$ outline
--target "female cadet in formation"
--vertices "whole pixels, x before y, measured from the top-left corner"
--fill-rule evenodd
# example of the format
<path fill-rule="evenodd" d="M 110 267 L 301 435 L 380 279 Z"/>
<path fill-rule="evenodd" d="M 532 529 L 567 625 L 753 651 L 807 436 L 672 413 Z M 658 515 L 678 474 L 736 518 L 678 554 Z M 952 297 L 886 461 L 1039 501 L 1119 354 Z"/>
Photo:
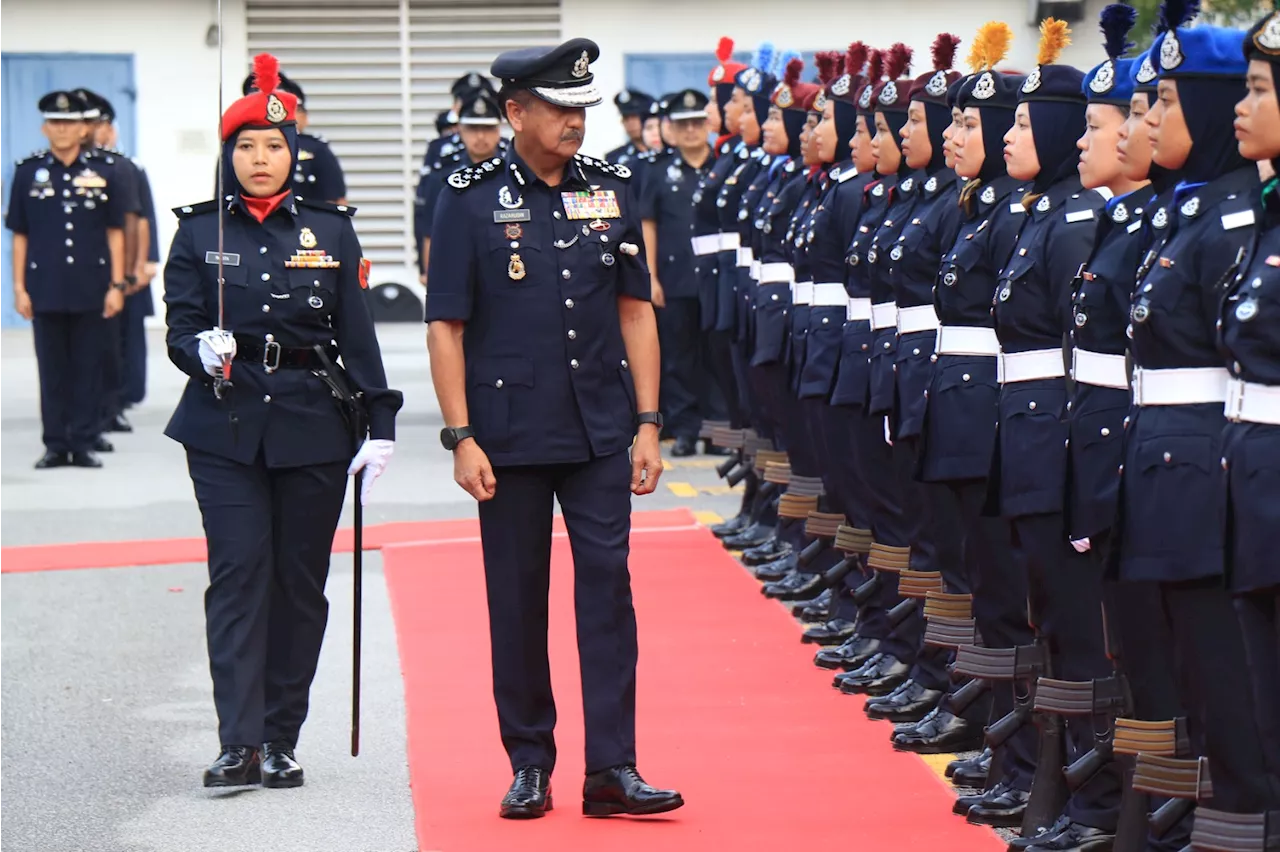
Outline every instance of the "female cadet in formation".
<path fill-rule="evenodd" d="M 222 118 L 224 198 L 175 210 L 181 219 L 165 271 L 169 356 L 190 378 L 165 434 L 183 444 L 208 543 L 210 584 L 205 594 L 208 650 L 222 747 L 218 759 L 204 772 L 204 786 L 262 785 L 291 788 L 303 784 L 303 771 L 294 757 L 325 630 L 328 608 L 324 592 L 332 543 L 344 500 L 347 476 L 365 469 L 361 501 L 390 459 L 401 393 L 388 389 L 373 323 L 364 295 L 368 271 L 347 208 L 295 198 L 288 188 L 297 156 L 296 97 L 279 89 L 278 64 L 266 53 L 255 58 L 256 91 L 231 105 Z M 329 384 L 344 373 L 352 391 L 363 394 L 369 438 L 356 450 L 357 434 Z"/>

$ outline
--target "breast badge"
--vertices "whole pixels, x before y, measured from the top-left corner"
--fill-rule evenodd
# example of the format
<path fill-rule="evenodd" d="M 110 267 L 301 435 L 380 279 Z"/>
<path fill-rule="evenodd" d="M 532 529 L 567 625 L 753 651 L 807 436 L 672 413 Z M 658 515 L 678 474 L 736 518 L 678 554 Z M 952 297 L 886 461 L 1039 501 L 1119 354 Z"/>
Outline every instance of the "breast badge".
<path fill-rule="evenodd" d="M 317 246 L 317 241 L 315 236 L 311 229 L 305 227 L 300 231 L 299 242 L 302 247 L 308 249 L 313 249 Z"/>
<path fill-rule="evenodd" d="M 508 274 L 510 279 L 517 281 L 522 280 L 526 275 L 525 266 L 518 253 L 513 253 L 510 258 L 508 266 Z"/>

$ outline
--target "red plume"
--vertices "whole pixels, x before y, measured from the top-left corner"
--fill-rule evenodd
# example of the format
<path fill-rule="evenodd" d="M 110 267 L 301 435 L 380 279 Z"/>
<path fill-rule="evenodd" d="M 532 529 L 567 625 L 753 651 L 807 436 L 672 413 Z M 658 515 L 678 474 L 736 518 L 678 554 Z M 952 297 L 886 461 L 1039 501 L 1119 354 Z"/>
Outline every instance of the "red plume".
<path fill-rule="evenodd" d="M 911 48 L 903 43 L 896 43 L 890 48 L 885 70 L 889 80 L 894 80 L 904 77 L 909 73 L 913 52 Z"/>
<path fill-rule="evenodd" d="M 855 41 L 849 45 L 847 51 L 845 59 L 845 73 L 854 76 L 860 75 L 867 61 L 869 48 L 861 41 Z"/>
<path fill-rule="evenodd" d="M 716 55 L 719 62 L 723 64 L 731 59 L 735 43 L 733 39 L 728 37 L 720 37 L 716 51 Z"/>
<path fill-rule="evenodd" d="M 833 51 L 832 54 L 835 58 L 836 66 L 832 80 L 834 81 L 846 73 L 846 55 L 838 51 Z"/>
<path fill-rule="evenodd" d="M 788 87 L 792 87 L 799 83 L 804 66 L 803 60 L 799 58 L 794 58 L 788 62 L 785 71 L 784 82 Z"/>
<path fill-rule="evenodd" d="M 278 59 L 270 54 L 262 53 L 254 57 L 253 73 L 254 79 L 254 86 L 258 91 L 268 94 L 272 93 L 279 87 L 280 79 Z"/>
<path fill-rule="evenodd" d="M 820 52 L 815 55 L 815 62 L 817 69 L 818 81 L 821 85 L 825 86 L 831 83 L 837 75 L 836 70 L 837 58 L 840 54 L 833 52 Z"/>
<path fill-rule="evenodd" d="M 867 81 L 873 85 L 879 83 L 883 76 L 884 59 L 884 55 L 883 51 L 876 49 L 869 50 L 867 69 Z"/>
<path fill-rule="evenodd" d="M 931 48 L 934 71 L 948 71 L 953 67 L 954 55 L 961 40 L 952 34 L 942 33 L 937 36 Z"/>

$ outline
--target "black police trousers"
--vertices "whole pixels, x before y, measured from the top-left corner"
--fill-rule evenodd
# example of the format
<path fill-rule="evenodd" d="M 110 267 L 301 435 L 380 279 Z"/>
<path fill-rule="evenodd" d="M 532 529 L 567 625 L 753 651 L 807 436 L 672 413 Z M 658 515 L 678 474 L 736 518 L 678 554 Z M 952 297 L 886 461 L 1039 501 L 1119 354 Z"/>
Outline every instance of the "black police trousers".
<path fill-rule="evenodd" d="M 109 427 L 124 410 L 124 318 L 123 312 L 104 321 L 106 328 L 100 360 L 100 367 L 102 371 L 102 387 L 99 410 L 99 431 L 109 431 Z"/>
<path fill-rule="evenodd" d="M 106 322 L 99 312 L 68 313 L 38 312 L 33 317 L 33 334 L 39 375 L 43 442 L 47 450 L 53 452 L 89 452 L 98 435 L 102 381 L 101 358 L 106 345 Z"/>
<path fill-rule="evenodd" d="M 668 298 L 666 306 L 655 310 L 660 341 L 662 377 L 660 391 L 665 430 L 670 436 L 697 439 L 702 420 L 700 400 L 707 400 L 709 393 L 708 374 L 702 363 L 699 313 L 700 304 L 697 298 Z"/>
<path fill-rule="evenodd" d="M 628 567 L 631 501 L 630 489 L 631 466 L 627 451 L 581 463 L 496 467 L 496 496 L 478 505 L 489 613 L 494 692 L 502 741 L 514 769 L 533 765 L 551 772 L 557 759 L 554 735 L 556 712 L 548 659 L 548 600 L 554 499 L 560 502 L 574 563 L 574 596 L 585 727 L 586 773 L 635 762 L 635 721 L 637 638 Z"/>
<path fill-rule="evenodd" d="M 124 329 L 123 340 L 123 387 L 122 402 L 124 407 L 139 404 L 146 396 L 146 369 L 147 347 L 145 322 L 152 295 L 149 287 L 126 298 L 125 308 L 122 313 Z"/>
<path fill-rule="evenodd" d="M 209 586 L 205 594 L 206 630 L 220 741 L 224 745 L 256 745 L 280 739 L 295 745 L 308 710 L 309 690 L 315 674 L 328 615 L 328 602 L 324 594 L 332 545 L 346 490 L 346 461 L 290 468 L 268 468 L 261 456 L 248 465 L 188 447 L 188 466 L 203 519 L 208 546 Z"/>

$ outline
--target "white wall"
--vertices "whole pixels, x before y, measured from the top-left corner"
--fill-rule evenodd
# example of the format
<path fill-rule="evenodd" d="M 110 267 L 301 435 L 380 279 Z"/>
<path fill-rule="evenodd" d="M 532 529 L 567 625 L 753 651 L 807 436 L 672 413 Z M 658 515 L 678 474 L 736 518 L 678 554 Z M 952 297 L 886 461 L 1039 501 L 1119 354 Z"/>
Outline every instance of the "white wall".
<path fill-rule="evenodd" d="M 139 158 L 147 168 L 156 204 L 162 263 L 177 225 L 171 208 L 211 198 L 212 176 L 218 153 L 218 48 L 205 46 L 206 30 L 218 20 L 214 0 L 5 0 L 0 15 L 0 45 L 4 52 L 93 52 L 134 53 L 135 61 L 137 151 L 127 152 Z M 225 76 L 224 96 L 226 104 L 240 96 L 246 50 L 244 0 L 223 0 Z M 5 110 L 31 106 L 5 104 Z"/>
<path fill-rule="evenodd" d="M 592 65 L 597 82 L 609 100 L 590 114 L 586 151 L 603 152 L 625 141 L 610 99 L 624 84 L 624 53 L 706 52 L 709 73 L 716 45 L 721 35 L 735 38 L 737 50 L 753 51 L 759 42 L 769 40 L 781 50 L 843 50 L 851 41 L 861 40 L 873 47 L 886 48 L 899 40 L 914 48 L 913 77 L 931 68 L 930 47 L 937 33 L 947 31 L 962 39 L 956 58 L 962 69 L 973 36 L 982 24 L 991 20 L 1005 20 L 1014 30 L 1014 40 L 1004 66 L 1028 72 L 1035 62 L 1038 39 L 1037 22 L 1030 23 L 1027 0 L 794 0 L 645 0 L 639 4 L 614 0 L 562 0 L 563 37 L 588 37 L 601 46 L 601 59 Z M 1089 0 L 1085 18 L 1074 25 L 1073 42 L 1060 61 L 1085 69 L 1105 59 L 1096 20 L 1105 0 Z"/>

